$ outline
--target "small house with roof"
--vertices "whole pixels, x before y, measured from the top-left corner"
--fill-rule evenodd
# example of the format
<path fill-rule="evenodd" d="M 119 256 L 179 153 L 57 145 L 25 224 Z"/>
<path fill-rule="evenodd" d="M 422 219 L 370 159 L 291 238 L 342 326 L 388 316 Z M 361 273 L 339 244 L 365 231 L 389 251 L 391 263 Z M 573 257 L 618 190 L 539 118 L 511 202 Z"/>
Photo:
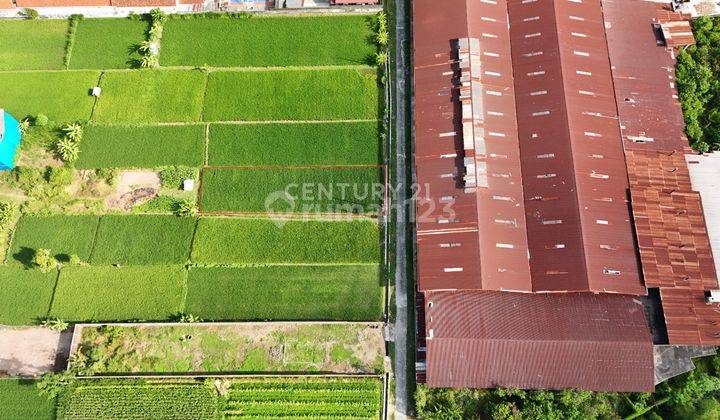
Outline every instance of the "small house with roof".
<path fill-rule="evenodd" d="M 14 162 L 16 151 L 20 144 L 21 138 L 21 133 L 18 121 L 2 109 L 0 109 L 0 170 L 10 170 L 14 168 Z"/>

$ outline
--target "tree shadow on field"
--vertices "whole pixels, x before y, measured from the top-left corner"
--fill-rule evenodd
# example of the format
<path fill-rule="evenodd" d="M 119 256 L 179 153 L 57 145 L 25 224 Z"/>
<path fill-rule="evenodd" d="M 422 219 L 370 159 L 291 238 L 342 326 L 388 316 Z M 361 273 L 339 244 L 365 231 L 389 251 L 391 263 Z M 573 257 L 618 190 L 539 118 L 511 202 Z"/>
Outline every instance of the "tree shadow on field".
<path fill-rule="evenodd" d="M 12 255 L 13 259 L 23 264 L 26 269 L 32 268 L 32 261 L 35 255 L 36 250 L 28 247 L 21 247 L 19 251 Z"/>

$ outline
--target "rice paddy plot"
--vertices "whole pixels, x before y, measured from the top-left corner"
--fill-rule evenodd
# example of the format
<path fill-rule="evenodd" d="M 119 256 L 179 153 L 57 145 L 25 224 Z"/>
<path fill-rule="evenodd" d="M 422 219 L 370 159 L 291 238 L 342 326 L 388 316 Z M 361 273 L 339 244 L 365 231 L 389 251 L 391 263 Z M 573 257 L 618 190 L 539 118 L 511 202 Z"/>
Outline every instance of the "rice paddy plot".
<path fill-rule="evenodd" d="M 374 16 L 360 15 L 324 16 L 309 16 L 221 18 L 191 17 L 180 16 L 172 18 L 165 24 L 160 59 L 162 65 L 231 67 L 250 66 L 254 67 L 365 64 L 374 59 L 376 47 L 373 42 L 371 26 Z"/>
<path fill-rule="evenodd" d="M 70 60 L 70 69 L 100 69 L 133 68 L 139 67 L 140 55 L 138 51 L 139 44 L 145 39 L 145 32 L 148 28 L 148 22 L 137 17 L 122 19 L 115 18 L 105 19 L 84 19 L 80 21 L 77 29 L 75 41 Z"/>
<path fill-rule="evenodd" d="M 98 216 L 73 216 L 63 215 L 41 216 L 32 216 L 26 215 L 20 219 L 13 238 L 11 251 L 7 260 L 12 264 L 21 264 L 29 267 L 37 249 L 49 249 L 55 257 L 62 262 L 68 262 L 71 255 L 77 255 L 83 263 L 89 261 L 98 222 Z"/>
<path fill-rule="evenodd" d="M 154 70 L 114 71 L 104 73 L 101 85 L 103 91 L 92 119 L 97 122 L 138 124 L 164 122 L 193 122 L 200 121 L 206 73 L 196 70 Z"/>
<path fill-rule="evenodd" d="M 53 123 L 64 123 L 89 119 L 94 102 L 94 98 L 90 94 L 91 88 L 97 85 L 100 73 L 92 71 L 62 72 L 14 72 L 0 73 L 0 103 L 5 110 L 18 118 L 43 114 L 47 116 Z"/>
<path fill-rule="evenodd" d="M 150 265 L 179 264 L 187 263 L 195 222 L 194 218 L 183 218 L 167 215 L 107 215 L 102 217 L 98 229 L 97 238 L 91 258 L 92 264 Z"/>
<path fill-rule="evenodd" d="M 313 320 L 376 321 L 380 319 L 382 311 L 382 289 L 379 265 L 349 265 L 345 266 L 275 266 L 234 268 L 220 267 L 192 267 L 189 271 L 186 311 L 207 320 L 226 321 L 275 320 Z"/>
<path fill-rule="evenodd" d="M 378 263 L 380 259 L 380 248 L 381 240 L 377 223 L 370 220 L 340 221 L 330 221 L 276 220 L 256 218 L 223 218 L 207 217 L 199 220 L 192 251 L 192 262 L 200 264 L 284 264 Z"/>
<path fill-rule="evenodd" d="M 375 70 L 371 68 L 357 69 L 293 70 L 259 71 L 213 71 L 209 75 L 204 112 L 204 119 L 209 122 L 218 121 L 328 120 L 363 119 L 378 119 L 378 88 Z"/>
<path fill-rule="evenodd" d="M 0 25 L 0 70 L 47 70 L 63 68 L 63 62 L 68 24 L 68 20 L 52 20 L 48 19 L 38 20 L 10 20 L 2 19 Z M 4 89 L 6 85 L 1 83 Z"/>
<path fill-rule="evenodd" d="M 143 320 L 150 321 L 160 321 L 169 319 L 183 311 L 187 272 L 182 266 L 147 266 L 137 267 L 87 266 L 85 267 L 66 267 L 61 270 L 49 316 L 75 322 Z"/>
<path fill-rule="evenodd" d="M 316 123 L 246 124 L 210 124 L 208 155 L 209 165 L 220 166 L 263 166 L 280 165 L 293 166 L 316 165 L 367 165 L 376 164 L 380 161 L 381 149 L 378 122 L 348 122 L 344 123 Z"/>
<path fill-rule="evenodd" d="M 0 325 L 34 325 L 41 319 L 45 318 L 48 312 L 58 274 L 56 270 L 43 274 L 39 269 L 27 269 L 15 267 L 0 267 Z M 0 404 L 0 418 L 3 417 L 2 404 Z"/>
<path fill-rule="evenodd" d="M 180 165 L 185 166 L 198 167 L 203 164 L 205 151 L 205 126 L 197 125 L 141 126 L 90 125 L 86 127 L 81 147 L 81 151 L 76 167 L 80 169 L 113 168 L 151 168 Z"/>
<path fill-rule="evenodd" d="M 0 418 L 8 420 L 51 420 L 55 418 L 55 413 L 54 400 L 49 400 L 46 396 L 40 395 L 34 379 L 0 379 Z"/>
<path fill-rule="evenodd" d="M 384 190 L 382 169 L 375 167 L 356 167 L 354 168 L 278 168 L 208 169 L 203 172 L 202 211 L 300 213 L 341 213 L 380 214 Z"/>

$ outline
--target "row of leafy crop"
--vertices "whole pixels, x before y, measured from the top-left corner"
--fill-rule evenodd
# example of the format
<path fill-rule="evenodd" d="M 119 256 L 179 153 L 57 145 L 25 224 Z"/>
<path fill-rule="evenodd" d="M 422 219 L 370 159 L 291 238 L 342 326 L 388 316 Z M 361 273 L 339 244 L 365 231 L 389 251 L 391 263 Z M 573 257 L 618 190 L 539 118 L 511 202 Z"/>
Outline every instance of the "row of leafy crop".
<path fill-rule="evenodd" d="M 186 419 L 254 418 L 288 417 L 305 418 L 358 418 L 377 419 L 381 414 L 382 382 L 377 378 L 269 378 L 185 380 L 130 380 L 110 379 L 76 380 L 68 373 L 46 375 L 37 384 L 38 391 L 52 400 L 57 399 L 57 418 L 66 420 L 75 419 L 117 418 L 130 419 L 148 418 L 181 420 Z M 273 401 L 240 401 L 235 399 L 236 391 L 239 387 L 249 393 L 255 392 L 261 395 L 266 392 L 268 386 L 293 389 L 294 393 L 285 395 Z M 347 394 L 363 395 L 363 400 L 342 402 Z M 321 388 L 325 393 L 312 392 Z"/>
<path fill-rule="evenodd" d="M 0 21 L 0 70 L 71 69 L 100 69 L 131 68 L 157 65 L 157 51 L 162 46 L 161 64 L 172 66 L 194 66 L 239 67 L 338 65 L 371 63 L 374 58 L 372 40 L 377 18 L 371 15 L 352 15 L 276 16 L 272 17 L 220 14 L 165 16 L 157 10 L 147 15 L 133 15 L 124 19 L 83 19 L 77 14 L 66 20 Z M 160 46 L 160 34 L 164 34 Z"/>

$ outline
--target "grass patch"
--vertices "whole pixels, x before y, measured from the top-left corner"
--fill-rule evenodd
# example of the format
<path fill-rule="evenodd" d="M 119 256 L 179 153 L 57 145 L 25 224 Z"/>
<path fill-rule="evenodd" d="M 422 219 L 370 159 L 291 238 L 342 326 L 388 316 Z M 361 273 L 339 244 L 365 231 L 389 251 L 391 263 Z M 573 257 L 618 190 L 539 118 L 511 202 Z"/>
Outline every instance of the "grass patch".
<path fill-rule="evenodd" d="M 106 72 L 102 82 L 103 94 L 98 103 L 93 119 L 99 122 L 122 123 L 187 122 L 199 121 L 201 113 L 204 87 L 206 74 L 200 71 L 190 70 L 135 70 L 135 71 Z"/>
<path fill-rule="evenodd" d="M 187 262 L 195 223 L 195 218 L 182 218 L 171 216 L 138 215 L 133 216 L 109 215 L 101 218 L 98 230 L 97 239 L 91 258 L 93 264 L 153 265 L 174 264 L 181 264 Z"/>
<path fill-rule="evenodd" d="M 187 272 L 183 267 L 144 266 L 119 268 L 111 267 L 66 267 L 61 270 L 50 315 L 74 322 L 98 321 L 155 320 L 166 320 L 183 311 Z"/>
<path fill-rule="evenodd" d="M 377 222 L 367 220 L 349 221 L 285 221 L 281 226 L 269 219 L 215 218 L 200 218 L 192 251 L 192 262 L 205 264 L 320 263 L 377 263 L 380 258 L 380 238 Z"/>
<path fill-rule="evenodd" d="M 181 165 L 188 166 L 202 166 L 204 159 L 204 147 L 205 127 L 201 125 L 159 126 L 112 126 L 90 125 L 86 128 L 81 147 L 81 151 L 76 167 L 81 169 L 88 168 L 153 168 L 163 166 Z"/>
<path fill-rule="evenodd" d="M 299 169 L 292 168 L 276 169 L 210 169 L 205 171 L 203 177 L 202 210 L 207 211 L 263 212 L 267 210 L 268 200 L 280 193 L 285 192 L 289 195 L 284 198 L 270 204 L 273 211 L 280 212 L 319 213 L 380 213 L 383 195 L 382 170 L 378 168 L 357 168 L 327 169 L 315 168 Z"/>
<path fill-rule="evenodd" d="M 226 321 L 247 320 L 318 320 L 373 321 L 379 320 L 382 313 L 380 276 L 378 266 L 282 266 L 231 268 L 191 268 L 189 272 L 186 311 L 207 320 Z"/>
<path fill-rule="evenodd" d="M 263 121 L 270 120 L 329 120 L 352 119 L 373 119 L 378 117 L 378 88 L 374 69 L 361 70 L 353 69 L 334 69 L 330 70 L 293 70 L 252 72 L 248 71 L 220 71 L 210 73 L 205 104 L 205 121 L 224 121 L 247 120 Z"/>
<path fill-rule="evenodd" d="M 13 239 L 13 243 L 9 260 L 18 263 L 29 266 L 36 250 L 41 248 L 50 249 L 59 260 L 65 262 L 69 260 L 69 256 L 75 254 L 83 261 L 89 261 L 99 217 L 93 216 L 76 216 L 54 215 L 52 216 L 25 216 L 20 219 Z"/>
<path fill-rule="evenodd" d="M 70 386 L 59 399 L 58 408 L 58 418 L 66 420 L 107 419 L 166 419 L 181 420 L 212 419 L 217 418 L 218 398 L 213 390 L 199 381 L 191 382 L 110 380 L 82 381 Z"/>
<path fill-rule="evenodd" d="M 374 59 L 375 47 L 371 40 L 372 33 L 369 23 L 371 16 L 347 15 L 343 16 L 279 17 L 264 18 L 258 17 L 240 19 L 209 19 L 205 18 L 183 19 L 172 19 L 165 23 L 160 61 L 162 65 L 208 66 L 223 67 L 248 66 L 295 66 L 365 64 L 370 59 Z"/>
<path fill-rule="evenodd" d="M 48 312 L 58 272 L 43 273 L 38 270 L 30 270 L 14 267 L 0 267 L 0 320 L 0 324 L 9 325 L 31 325 L 36 324 L 38 320 L 44 318 Z M 0 418 L 2 413 L 0 408 Z"/>
<path fill-rule="evenodd" d="M 81 355 L 73 364 L 73 368 L 94 374 L 139 372 L 146 373 L 240 372 L 248 373 L 281 372 L 376 373 L 377 360 L 384 352 L 384 342 L 380 328 L 374 324 L 305 323 L 295 324 L 195 325 L 145 326 L 141 327 L 117 326 L 83 327 L 77 354 Z"/>
<path fill-rule="evenodd" d="M 98 83 L 99 73 L 91 71 L 80 71 L 78 72 L 36 72 L 0 73 L 0 102 L 6 111 L 19 118 L 30 115 L 45 114 L 52 121 L 57 123 L 81 120 L 87 120 L 90 116 L 94 101 L 90 94 L 90 89 Z"/>
<path fill-rule="evenodd" d="M 59 69 L 63 68 L 63 61 L 68 20 L 44 20 L 0 20 L 0 70 L 30 70 Z M 7 85 L 1 84 L 4 89 Z"/>
<path fill-rule="evenodd" d="M 276 124 L 214 124 L 210 125 L 209 164 L 218 166 L 229 165 L 246 165 L 251 166 L 280 165 L 296 166 L 309 165 L 346 165 L 377 164 L 380 160 L 380 143 L 377 122 L 357 122 L 351 123 Z"/>
<path fill-rule="evenodd" d="M 55 418 L 54 413 L 55 409 L 54 402 L 40 395 L 36 386 L 36 381 L 28 379 L 0 379 L 0 418 L 11 420 L 50 420 Z"/>
<path fill-rule="evenodd" d="M 145 39 L 145 32 L 148 28 L 147 22 L 137 18 L 131 19 L 83 19 L 79 24 L 69 68 L 76 69 L 107 69 L 137 67 L 140 55 L 137 51 L 137 46 Z"/>

